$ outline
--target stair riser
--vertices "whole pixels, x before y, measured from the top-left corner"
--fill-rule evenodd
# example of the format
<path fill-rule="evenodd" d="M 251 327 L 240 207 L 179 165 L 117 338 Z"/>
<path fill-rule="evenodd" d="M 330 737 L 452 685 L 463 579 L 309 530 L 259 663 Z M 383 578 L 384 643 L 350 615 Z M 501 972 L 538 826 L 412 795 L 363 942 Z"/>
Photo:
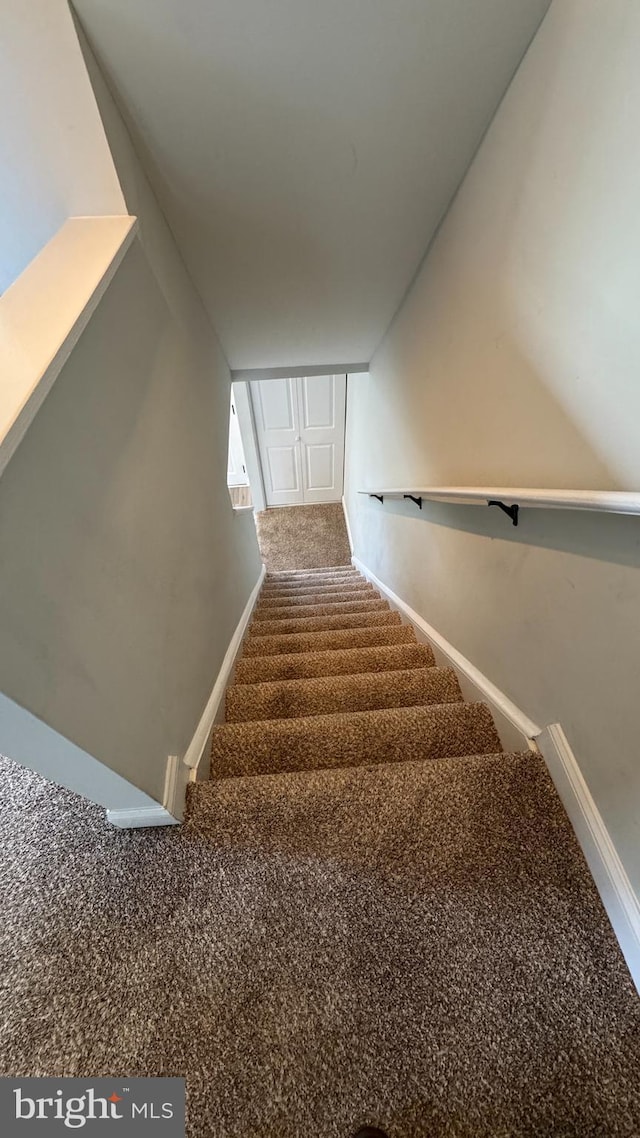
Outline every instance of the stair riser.
<path fill-rule="evenodd" d="M 268 572 L 265 579 L 269 581 L 276 580 L 296 579 L 308 576 L 337 575 L 346 573 L 351 574 L 359 574 L 358 569 L 352 564 L 344 564 L 344 565 L 324 567 L 307 568 L 298 570 L 285 570 L 273 573 Z"/>
<path fill-rule="evenodd" d="M 338 767 L 494 753 L 501 749 L 489 709 L 484 704 L 449 704 L 418 708 L 412 707 L 379 711 L 223 725 L 215 730 L 212 753 L 211 778 L 217 778 Z"/>
<path fill-rule="evenodd" d="M 254 619 L 262 621 L 277 622 L 281 620 L 300 619 L 306 617 L 340 615 L 346 613 L 389 611 L 389 603 L 382 599 L 373 598 L 362 601 L 346 601 L 341 603 L 276 607 L 268 607 L 257 606 L 254 610 Z"/>
<path fill-rule="evenodd" d="M 226 722 L 238 722 L 265 719 L 289 718 L 340 712 L 360 711 L 416 705 L 455 703 L 463 700 L 455 673 L 449 668 L 427 668 L 337 677 L 333 676 L 299 681 L 286 681 L 278 683 L 235 685 L 226 691 Z"/>
<path fill-rule="evenodd" d="M 374 611 L 363 613 L 346 613 L 336 616 L 318 616 L 273 622 L 269 621 L 254 620 L 249 628 L 250 636 L 280 635 L 354 628 L 401 625 L 401 620 L 399 614 L 389 611 Z M 275 622 L 278 628 L 272 627 Z"/>
<path fill-rule="evenodd" d="M 264 582 L 263 591 L 278 590 L 291 590 L 314 589 L 318 587 L 325 587 L 333 583 L 341 586 L 351 584 L 370 584 L 359 574 L 329 575 L 319 578 L 302 578 L 298 580 L 292 580 L 276 582 Z"/>
<path fill-rule="evenodd" d="M 346 590 L 338 592 L 330 591 L 325 591 L 318 593 L 309 593 L 269 596 L 261 596 L 256 607 L 256 612 L 264 609 L 279 608 L 294 606 L 308 606 L 318 604 L 366 603 L 373 600 L 378 601 L 382 599 L 379 594 L 372 589 L 366 590 Z"/>
<path fill-rule="evenodd" d="M 296 588 L 307 583 L 323 585 L 334 580 L 362 580 L 367 583 L 367 577 L 363 577 L 360 571 L 346 570 L 331 572 L 307 572 L 307 574 L 301 574 L 296 577 L 264 577 L 263 588 Z"/>
<path fill-rule="evenodd" d="M 342 570 L 340 569 L 320 571 L 301 571 L 297 573 L 285 573 L 274 575 L 268 574 L 265 579 L 265 585 L 291 584 L 295 584 L 302 581 L 317 581 L 321 582 L 327 579 L 363 579 L 361 574 L 355 570 L 346 568 Z"/>
<path fill-rule="evenodd" d="M 325 565 L 309 568 L 303 568 L 299 569 L 291 568 L 284 570 L 268 570 L 267 577 L 275 577 L 304 574 L 308 573 L 342 571 L 357 571 L 352 561 L 331 565 Z"/>
<path fill-rule="evenodd" d="M 409 626 L 383 626 L 378 628 L 361 628 L 310 633 L 275 636 L 260 636 L 246 639 L 243 648 L 244 655 L 250 656 L 263 655 L 267 656 L 282 653 L 302 653 L 344 648 L 392 644 L 415 643 L 415 634 Z"/>
<path fill-rule="evenodd" d="M 279 680 L 360 674 L 398 669 L 433 667 L 436 661 L 429 646 L 414 644 L 326 651 L 241 658 L 235 667 L 235 683 L 246 685 Z"/>
<path fill-rule="evenodd" d="M 288 598 L 303 597 L 320 599 L 326 595 L 333 594 L 337 595 L 348 594 L 372 595 L 375 591 L 371 585 L 358 582 L 341 585 L 336 583 L 316 587 L 306 586 L 295 589 L 286 589 L 263 590 L 260 596 L 260 601 L 268 601 L 279 600 L 280 604 L 288 603 Z M 314 603 L 312 599 L 305 603 Z"/>

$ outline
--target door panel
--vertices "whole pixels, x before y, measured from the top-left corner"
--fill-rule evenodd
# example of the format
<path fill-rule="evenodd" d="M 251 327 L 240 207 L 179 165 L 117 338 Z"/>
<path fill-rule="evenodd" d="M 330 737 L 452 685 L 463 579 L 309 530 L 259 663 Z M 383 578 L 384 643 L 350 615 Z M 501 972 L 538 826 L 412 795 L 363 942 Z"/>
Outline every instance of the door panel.
<path fill-rule="evenodd" d="M 302 377 L 300 381 L 301 402 L 301 425 L 303 430 L 320 429 L 334 429 L 336 425 L 335 420 L 335 395 L 333 377 L 322 377 Z"/>
<path fill-rule="evenodd" d="M 280 380 L 260 381 L 258 385 L 259 403 L 262 419 L 262 427 L 265 432 L 276 431 L 291 431 L 296 428 L 295 397 L 295 380 L 286 379 Z"/>
<path fill-rule="evenodd" d="M 335 448 L 333 444 L 314 444 L 305 448 L 305 485 L 307 492 L 312 491 L 333 490 L 335 480 L 334 475 Z"/>
<path fill-rule="evenodd" d="M 304 457 L 303 463 L 304 501 L 310 503 L 341 501 L 343 484 L 346 376 L 338 375 L 302 377 L 298 386 L 301 425 L 300 434 Z"/>
<path fill-rule="evenodd" d="M 273 492 L 277 494 L 282 494 L 290 492 L 296 493 L 300 492 L 300 481 L 295 447 L 274 447 L 268 448 L 268 461 L 269 465 L 268 472 L 270 484 Z"/>
<path fill-rule="evenodd" d="M 345 375 L 327 375 L 292 379 L 253 381 L 251 387 L 260 456 L 263 470 L 267 506 L 340 501 L 342 495 L 343 479 L 346 379 Z"/>
<path fill-rule="evenodd" d="M 267 506 L 300 504 L 304 501 L 301 471 L 301 457 L 299 440 L 296 379 L 276 379 L 253 382 L 251 386 L 260 457 L 262 466 Z"/>

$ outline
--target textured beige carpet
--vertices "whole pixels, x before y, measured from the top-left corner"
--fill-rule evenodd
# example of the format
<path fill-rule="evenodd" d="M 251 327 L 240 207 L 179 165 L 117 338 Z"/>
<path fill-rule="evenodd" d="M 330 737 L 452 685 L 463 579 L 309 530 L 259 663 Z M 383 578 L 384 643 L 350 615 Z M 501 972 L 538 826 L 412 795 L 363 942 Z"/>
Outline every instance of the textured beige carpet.
<path fill-rule="evenodd" d="M 101 811 L 7 762 L 1 762 L 0 1073 L 15 1075 L 187 1075 L 190 1138 L 350 1138 L 354 1125 L 368 1119 L 384 1126 L 392 1138 L 626 1137 L 640 1133 L 640 1007 L 588 873 L 541 761 L 528 755 L 439 760 L 214 781 L 195 788 L 189 824 L 180 829 L 120 832 L 108 826 Z"/>
<path fill-rule="evenodd" d="M 350 564 L 351 555 L 342 505 L 338 504 L 296 506 L 267 510 L 256 514 L 258 539 L 263 559 L 269 571 L 275 571 L 346 565 Z"/>
<path fill-rule="evenodd" d="M 348 1138 L 362 1122 L 381 1125 L 392 1138 L 637 1138 L 640 1131 L 640 1004 L 570 825 L 539 755 L 503 754 L 487 707 L 464 703 L 454 674 L 397 624 L 351 626 L 351 616 L 389 611 L 372 589 L 363 595 L 357 574 L 345 571 L 269 576 L 228 696 L 229 721 L 215 730 L 211 780 L 191 787 L 187 824 L 178 829 L 122 832 L 108 827 L 101 812 L 8 762 L 1 762 L 0 1074 L 185 1075 L 188 1089 L 188 1135 L 196 1138 Z M 316 620 L 315 631 L 297 631 L 300 620 Z M 265 622 L 292 630 L 270 635 Z M 362 645 L 363 632 L 376 634 L 373 645 Z M 334 624 L 342 604 L 344 627 Z"/>

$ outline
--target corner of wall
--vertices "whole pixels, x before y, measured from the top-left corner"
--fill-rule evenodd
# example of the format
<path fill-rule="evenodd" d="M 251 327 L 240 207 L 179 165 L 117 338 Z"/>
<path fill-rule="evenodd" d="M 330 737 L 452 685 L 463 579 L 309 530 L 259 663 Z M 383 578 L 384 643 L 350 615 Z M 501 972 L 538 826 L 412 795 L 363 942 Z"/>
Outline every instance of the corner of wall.
<path fill-rule="evenodd" d="M 266 566 L 262 564 L 258 578 L 232 636 L 207 702 L 183 758 L 175 760 L 175 767 L 169 759 L 167 781 L 165 785 L 164 806 L 176 819 L 183 820 L 185 813 L 187 789 L 190 783 L 208 778 L 208 760 L 212 733 L 216 723 L 223 719 L 225 691 L 232 679 L 236 661 L 242 646 L 242 642 L 266 574 Z"/>
<path fill-rule="evenodd" d="M 144 815 L 149 818 L 163 815 L 163 822 L 131 823 L 136 824 L 167 824 L 169 819 L 161 804 L 126 779 L 86 752 L 5 695 L 0 694 L 0 722 L 2 726 L 2 749 L 6 756 L 19 764 L 105 808 L 112 822 L 117 817 Z"/>

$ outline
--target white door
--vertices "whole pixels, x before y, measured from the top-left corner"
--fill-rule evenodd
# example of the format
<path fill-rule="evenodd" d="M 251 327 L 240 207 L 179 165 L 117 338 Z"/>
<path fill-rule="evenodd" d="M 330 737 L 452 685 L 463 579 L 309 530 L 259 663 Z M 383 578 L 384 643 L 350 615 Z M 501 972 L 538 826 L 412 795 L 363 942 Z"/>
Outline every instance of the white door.
<path fill-rule="evenodd" d="M 319 503 L 341 501 L 343 486 L 346 379 L 345 375 L 301 377 L 297 382 L 303 481 L 303 499 L 305 503 Z"/>
<path fill-rule="evenodd" d="M 267 506 L 279 506 L 303 503 L 303 491 L 297 406 L 297 379 L 276 379 L 275 380 L 255 381 L 251 385 L 257 436 Z"/>
<path fill-rule="evenodd" d="M 332 502 L 341 500 L 343 483 L 346 378 L 343 374 L 258 381 L 251 384 L 259 452 L 261 459 L 267 506 Z"/>

